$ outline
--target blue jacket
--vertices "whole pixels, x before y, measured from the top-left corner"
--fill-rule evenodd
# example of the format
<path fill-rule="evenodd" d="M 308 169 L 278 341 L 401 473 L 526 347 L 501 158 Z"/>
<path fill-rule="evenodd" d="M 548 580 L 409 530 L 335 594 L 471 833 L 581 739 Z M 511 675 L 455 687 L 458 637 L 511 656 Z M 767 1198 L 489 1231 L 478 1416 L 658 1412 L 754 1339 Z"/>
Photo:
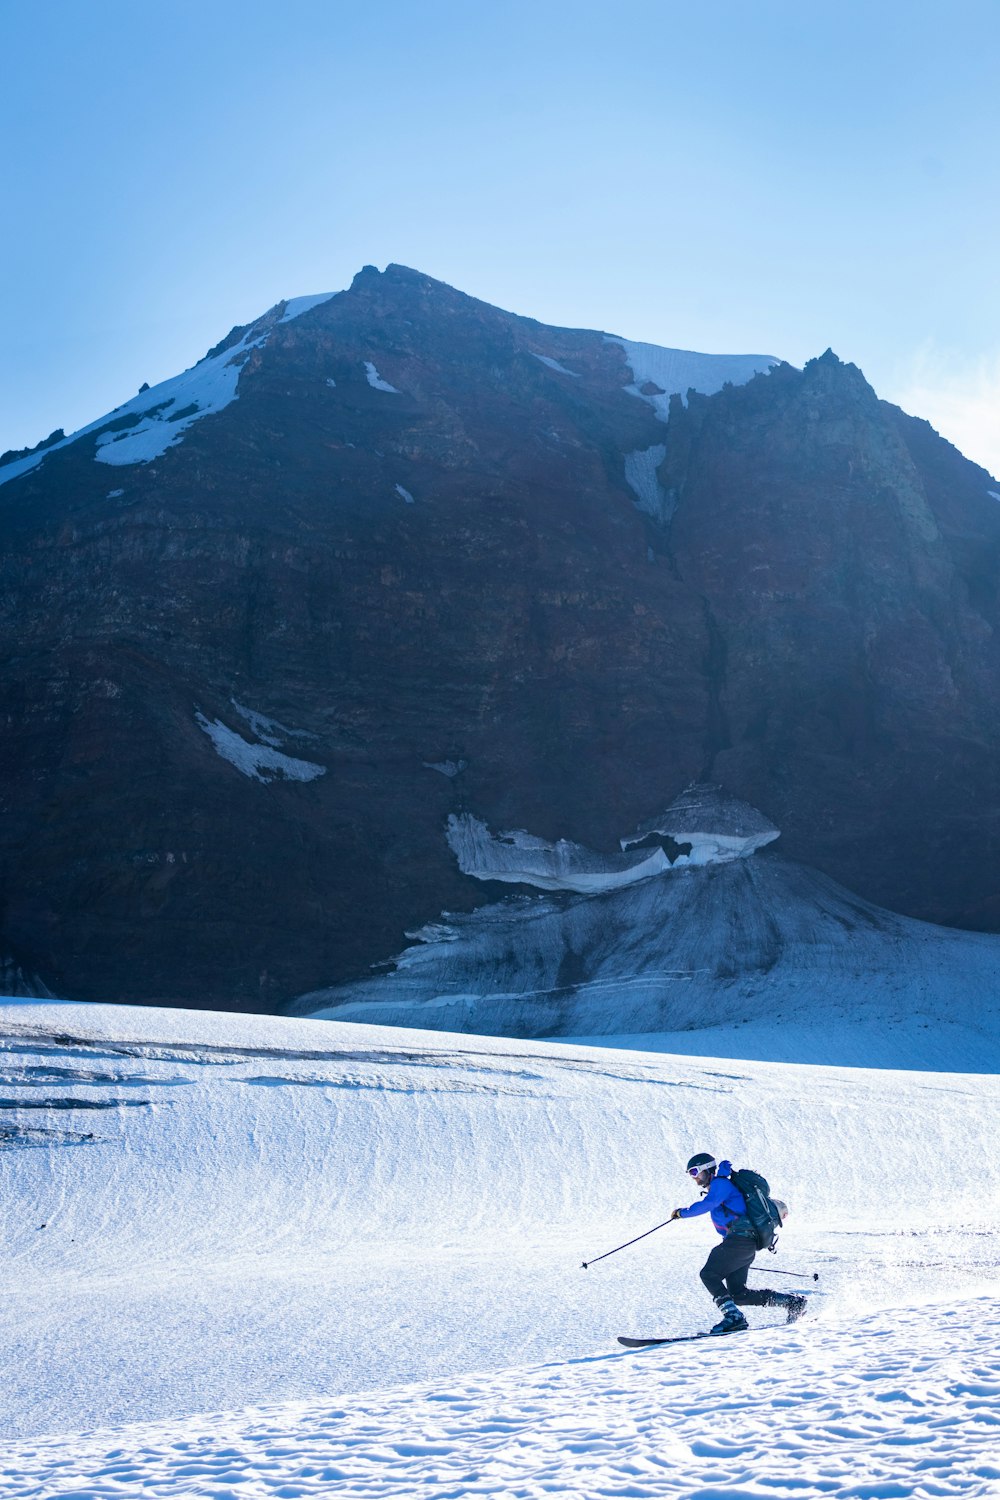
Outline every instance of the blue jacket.
<path fill-rule="evenodd" d="M 743 1219 L 743 1228 L 749 1233 L 749 1222 L 746 1218 L 746 1204 L 742 1195 L 729 1179 L 732 1168 L 730 1161 L 721 1161 L 705 1196 L 689 1207 L 681 1210 L 680 1218 L 688 1218 L 710 1212 L 713 1225 L 722 1236 L 736 1228 L 738 1220 Z"/>

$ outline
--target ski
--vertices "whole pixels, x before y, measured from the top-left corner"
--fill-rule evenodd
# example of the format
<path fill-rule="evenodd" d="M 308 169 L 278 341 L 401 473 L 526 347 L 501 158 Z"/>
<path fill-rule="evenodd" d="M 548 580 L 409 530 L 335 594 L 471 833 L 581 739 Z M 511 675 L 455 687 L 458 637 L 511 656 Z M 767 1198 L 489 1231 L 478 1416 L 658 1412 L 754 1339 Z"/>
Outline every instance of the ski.
<path fill-rule="evenodd" d="M 726 1337 L 730 1335 L 713 1335 L 707 1330 L 693 1334 L 660 1338 L 638 1338 L 619 1336 L 617 1341 L 626 1348 L 640 1348 L 658 1345 L 693 1341 L 711 1338 Z M 750 1331 L 744 1329 L 737 1329 L 732 1332 L 739 1332 Z"/>
<path fill-rule="evenodd" d="M 714 1334 L 707 1330 L 687 1335 L 641 1338 L 618 1336 L 617 1341 L 625 1347 L 633 1349 L 722 1337 L 727 1337 L 734 1333 L 768 1331 L 763 1328 L 756 1329 L 748 1328 L 737 1328 L 726 1333 Z M 795 1322 L 802 1316 L 805 1310 L 804 1298 L 802 1307 L 794 1311 L 787 1322 Z M 787 1325 L 774 1325 L 771 1331 L 778 1327 L 787 1326 Z"/>

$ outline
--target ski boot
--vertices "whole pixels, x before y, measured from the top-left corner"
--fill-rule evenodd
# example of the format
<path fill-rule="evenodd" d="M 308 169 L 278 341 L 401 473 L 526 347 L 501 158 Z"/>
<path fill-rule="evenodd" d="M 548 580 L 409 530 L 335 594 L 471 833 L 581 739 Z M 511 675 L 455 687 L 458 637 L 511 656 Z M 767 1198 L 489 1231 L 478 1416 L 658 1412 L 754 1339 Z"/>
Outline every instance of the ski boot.
<path fill-rule="evenodd" d="M 711 1334 L 718 1335 L 747 1330 L 750 1324 L 730 1297 L 718 1301 L 719 1310 L 723 1313 L 723 1319 L 710 1330 Z"/>
<path fill-rule="evenodd" d="M 793 1294 L 786 1294 L 786 1322 L 791 1323 L 799 1319 L 805 1312 L 807 1305 L 807 1300 L 804 1296 Z"/>
<path fill-rule="evenodd" d="M 771 1291 L 768 1288 L 769 1305 L 785 1309 L 786 1313 L 786 1322 L 790 1323 L 795 1321 L 802 1316 L 806 1309 L 807 1299 L 801 1295 Z"/>

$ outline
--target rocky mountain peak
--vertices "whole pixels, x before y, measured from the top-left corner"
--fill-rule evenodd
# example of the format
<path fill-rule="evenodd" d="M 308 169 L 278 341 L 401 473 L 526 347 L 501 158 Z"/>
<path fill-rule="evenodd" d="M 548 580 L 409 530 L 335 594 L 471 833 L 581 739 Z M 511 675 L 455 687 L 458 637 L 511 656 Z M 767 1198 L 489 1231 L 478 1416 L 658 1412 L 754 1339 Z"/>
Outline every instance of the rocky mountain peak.
<path fill-rule="evenodd" d="M 806 362 L 802 372 L 803 388 L 811 393 L 830 399 L 852 399 L 858 402 L 874 402 L 878 399 L 873 389 L 858 366 L 841 360 L 830 348 L 822 355 Z"/>
<path fill-rule="evenodd" d="M 858 370 L 827 353 L 801 371 L 759 355 L 708 356 L 538 323 L 480 302 L 407 267 L 363 268 L 347 292 L 292 299 L 226 336 L 197 366 L 0 469 L 0 611 L 7 649 L 0 679 L 0 949 L 56 994 L 269 1009 L 306 990 L 345 979 L 398 952 L 404 931 L 483 901 L 483 883 L 460 867 L 444 833 L 450 825 L 527 830 L 546 847 L 568 842 L 588 856 L 544 855 L 549 870 L 641 863 L 648 851 L 621 854 L 620 835 L 690 782 L 714 784 L 773 819 L 785 851 L 891 909 L 973 925 L 1000 925 L 992 854 L 1000 829 L 1000 777 L 993 749 L 1000 731 L 1000 510 L 980 471 L 923 425 L 879 401 Z"/>

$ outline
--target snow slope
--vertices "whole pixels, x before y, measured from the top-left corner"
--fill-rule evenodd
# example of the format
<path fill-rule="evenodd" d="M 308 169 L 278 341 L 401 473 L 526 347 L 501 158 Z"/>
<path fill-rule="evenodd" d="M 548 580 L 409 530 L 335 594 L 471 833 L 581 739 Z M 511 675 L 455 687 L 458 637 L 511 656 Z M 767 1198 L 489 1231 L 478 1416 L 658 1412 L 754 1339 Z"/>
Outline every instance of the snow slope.
<path fill-rule="evenodd" d="M 663 347 L 629 340 L 612 335 L 605 335 L 606 340 L 621 345 L 635 382 L 627 389 L 648 402 L 664 422 L 668 421 L 670 394 L 680 394 L 684 399 L 690 388 L 707 395 L 716 393 L 727 383 L 738 385 L 746 383 L 759 373 L 765 373 L 779 362 L 775 357 L 764 355 L 714 355 Z M 645 393 L 641 387 L 650 383 L 659 389 Z"/>
<path fill-rule="evenodd" d="M 996 1254 L 998 1077 L 729 1062 L 312 1021 L 13 1001 L 1 1007 L 0 1166 L 6 1212 L 0 1341 L 7 1370 L 1 1495 L 308 1495 L 337 1481 L 343 1494 L 542 1494 L 546 1487 L 638 1495 L 920 1494 L 849 1486 L 942 1476 L 940 1493 L 988 1494 L 995 1479 L 996 1311 Z M 684 1345 L 656 1357 L 618 1354 L 615 1333 L 698 1331 L 713 1315 L 696 1275 L 711 1237 L 702 1221 L 675 1223 L 585 1272 L 580 1263 L 655 1225 L 692 1196 L 683 1161 L 705 1147 L 764 1169 L 793 1210 L 774 1269 L 820 1273 L 808 1319 L 786 1331 L 772 1310 L 749 1310 L 756 1332 L 722 1346 Z"/>
<path fill-rule="evenodd" d="M 71 1491 L 79 1500 L 137 1494 L 219 1497 L 378 1495 L 425 1497 L 488 1495 L 649 1496 L 741 1500 L 765 1496 L 995 1496 L 999 1491 L 1000 1316 L 991 1300 L 955 1308 L 928 1308 L 790 1329 L 739 1347 L 687 1349 L 682 1357 L 654 1350 L 635 1355 L 608 1353 L 493 1375 L 475 1375 L 331 1401 L 289 1404 L 174 1422 L 146 1425 L 66 1442 L 49 1439 L 9 1450 L 7 1496 L 21 1500 Z M 839 1368 L 846 1342 L 852 1362 Z"/>
<path fill-rule="evenodd" d="M 96 433 L 95 460 L 115 466 L 150 462 L 181 441 L 194 422 L 220 411 L 237 399 L 241 371 L 253 350 L 263 348 L 274 325 L 288 322 L 338 294 L 330 293 L 295 298 L 279 304 L 247 327 L 242 339 L 218 353 L 210 353 L 188 370 L 144 390 L 114 410 L 46 448 L 0 467 L 0 485 L 34 469 L 52 453 Z"/>

